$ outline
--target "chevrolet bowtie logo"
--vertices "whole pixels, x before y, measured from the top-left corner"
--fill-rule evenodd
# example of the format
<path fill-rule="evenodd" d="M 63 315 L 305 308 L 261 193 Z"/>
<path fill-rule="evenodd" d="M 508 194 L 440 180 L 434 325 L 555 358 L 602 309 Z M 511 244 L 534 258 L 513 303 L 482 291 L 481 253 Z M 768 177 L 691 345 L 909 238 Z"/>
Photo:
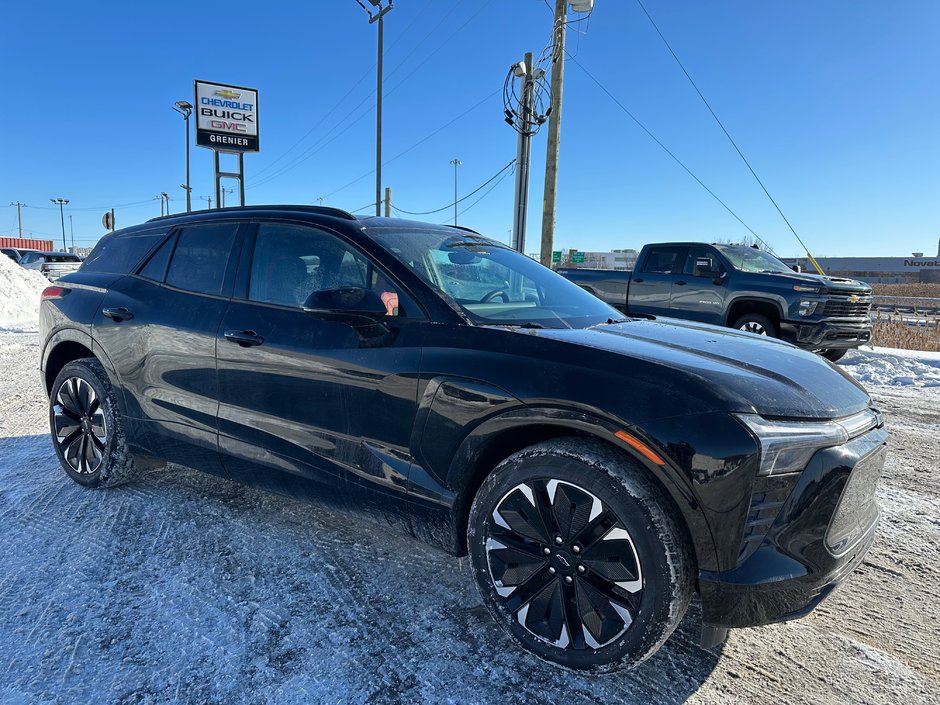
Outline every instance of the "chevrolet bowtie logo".
<path fill-rule="evenodd" d="M 861 298 L 857 295 L 853 295 L 849 296 L 849 302 L 853 303 L 857 303 L 860 299 Z"/>
<path fill-rule="evenodd" d="M 216 90 L 213 94 L 226 99 L 235 100 L 239 98 L 241 94 L 231 90 L 226 89 L 222 90 Z"/>

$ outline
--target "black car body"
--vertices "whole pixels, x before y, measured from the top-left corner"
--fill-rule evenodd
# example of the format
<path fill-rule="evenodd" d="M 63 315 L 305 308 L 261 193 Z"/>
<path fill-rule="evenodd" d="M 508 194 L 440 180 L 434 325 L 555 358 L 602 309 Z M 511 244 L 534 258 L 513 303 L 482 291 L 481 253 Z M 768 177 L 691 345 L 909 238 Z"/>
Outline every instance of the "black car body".
<path fill-rule="evenodd" d="M 670 571 L 688 557 L 688 586 L 701 594 L 706 641 L 719 638 L 723 629 L 788 619 L 807 612 L 859 563 L 872 542 L 878 513 L 873 491 L 883 463 L 887 435 L 866 391 L 823 359 L 779 342 L 693 322 L 626 319 L 581 289 L 500 244 L 461 230 L 393 219 L 357 218 L 334 208 L 242 207 L 159 219 L 104 237 L 80 270 L 47 289 L 41 306 L 42 380 L 52 399 L 53 438 L 67 472 L 83 484 L 99 484 L 90 467 L 99 460 L 92 445 L 120 434 L 133 458 L 169 461 L 377 517 L 457 554 L 483 555 L 477 574 L 495 590 L 488 603 L 492 610 L 529 559 L 506 559 L 510 538 L 520 550 L 545 552 L 538 580 L 564 576 L 557 593 L 575 604 L 575 581 L 605 572 L 604 561 L 574 566 L 591 547 L 587 538 L 568 546 L 562 530 L 540 544 L 531 526 L 519 536 L 498 539 L 534 510 L 533 488 L 548 491 L 554 512 L 564 494 L 587 522 L 608 521 L 606 485 L 577 480 L 609 462 L 635 500 L 664 506 L 663 526 L 675 533 Z M 530 649 L 570 667 L 601 668 L 624 654 L 603 646 L 617 615 L 584 617 L 584 638 L 570 627 L 578 617 L 548 615 L 540 623 L 516 606 L 505 622 Z M 67 372 L 83 359 L 103 369 L 97 404 L 113 391 L 113 420 L 86 404 L 71 423 L 60 409 L 83 378 Z M 510 471 L 522 473 L 536 455 L 565 475 L 489 488 Z M 639 576 L 641 554 L 659 539 L 632 532 L 620 547 L 635 558 L 636 587 L 656 584 L 652 569 Z M 446 292 L 448 276 L 471 284 L 487 278 L 462 267 L 486 268 L 494 290 L 463 300 Z M 284 232 L 330 240 L 319 253 L 278 259 L 292 244 Z M 298 297 L 291 282 L 294 269 L 309 284 Z M 655 641 L 651 636 L 634 663 L 656 648 L 672 627 Z M 336 264 L 330 288 L 322 281 L 331 258 Z M 473 543 L 485 531 L 495 531 L 484 548 Z"/>
<path fill-rule="evenodd" d="M 766 252 L 742 245 L 719 245 L 689 242 L 647 244 L 641 249 L 634 271 L 559 269 L 559 273 L 623 311 L 672 317 L 732 327 L 780 338 L 805 349 L 830 351 L 829 359 L 837 359 L 845 351 L 868 342 L 871 337 L 870 311 L 872 303 L 872 291 L 869 285 L 849 279 L 796 272 Z"/>

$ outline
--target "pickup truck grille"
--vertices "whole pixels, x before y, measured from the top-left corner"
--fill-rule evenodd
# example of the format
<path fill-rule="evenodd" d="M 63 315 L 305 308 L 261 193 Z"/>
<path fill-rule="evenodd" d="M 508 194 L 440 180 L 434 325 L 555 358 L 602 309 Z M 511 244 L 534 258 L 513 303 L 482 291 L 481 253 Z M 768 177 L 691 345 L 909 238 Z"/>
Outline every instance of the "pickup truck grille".
<path fill-rule="evenodd" d="M 844 299 L 831 299 L 826 302 L 822 312 L 824 316 L 839 317 L 867 318 L 871 309 L 872 301 L 868 298 L 854 302 Z"/>

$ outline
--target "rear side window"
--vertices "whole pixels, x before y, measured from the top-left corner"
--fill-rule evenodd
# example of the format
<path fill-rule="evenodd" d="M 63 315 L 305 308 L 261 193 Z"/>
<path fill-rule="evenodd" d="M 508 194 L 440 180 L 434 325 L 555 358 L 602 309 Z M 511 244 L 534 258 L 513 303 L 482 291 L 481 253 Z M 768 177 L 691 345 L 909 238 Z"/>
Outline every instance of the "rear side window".
<path fill-rule="evenodd" d="M 182 229 L 166 277 L 166 284 L 182 289 L 198 293 L 220 295 L 228 261 L 237 229 L 236 223 L 189 226 Z"/>
<path fill-rule="evenodd" d="M 147 254 L 167 233 L 167 229 L 163 228 L 108 237 L 100 241 L 83 263 L 82 271 L 89 272 L 101 272 L 126 274 L 132 272 Z"/>
<path fill-rule="evenodd" d="M 646 262 L 643 268 L 643 272 L 654 273 L 675 273 L 677 274 L 681 272 L 683 263 L 680 258 L 685 248 L 679 247 L 652 247 L 648 255 Z"/>
<path fill-rule="evenodd" d="M 177 238 L 174 236 L 166 240 L 149 259 L 139 272 L 140 276 L 158 282 L 163 282 L 166 275 L 167 267 Z"/>

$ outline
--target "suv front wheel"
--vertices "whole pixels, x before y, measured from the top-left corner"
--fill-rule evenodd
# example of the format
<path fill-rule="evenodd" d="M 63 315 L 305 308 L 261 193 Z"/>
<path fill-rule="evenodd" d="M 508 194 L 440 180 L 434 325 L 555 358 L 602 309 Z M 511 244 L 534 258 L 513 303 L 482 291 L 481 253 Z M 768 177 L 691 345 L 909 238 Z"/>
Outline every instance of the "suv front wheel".
<path fill-rule="evenodd" d="M 574 669 L 604 672 L 633 667 L 652 655 L 675 629 L 684 614 L 692 593 L 693 561 L 687 535 L 671 501 L 638 463 L 614 448 L 595 440 L 570 438 L 547 441 L 522 450 L 503 461 L 483 483 L 471 507 L 468 530 L 468 546 L 474 572 L 483 600 L 496 620 L 528 650 L 546 660 Z"/>

